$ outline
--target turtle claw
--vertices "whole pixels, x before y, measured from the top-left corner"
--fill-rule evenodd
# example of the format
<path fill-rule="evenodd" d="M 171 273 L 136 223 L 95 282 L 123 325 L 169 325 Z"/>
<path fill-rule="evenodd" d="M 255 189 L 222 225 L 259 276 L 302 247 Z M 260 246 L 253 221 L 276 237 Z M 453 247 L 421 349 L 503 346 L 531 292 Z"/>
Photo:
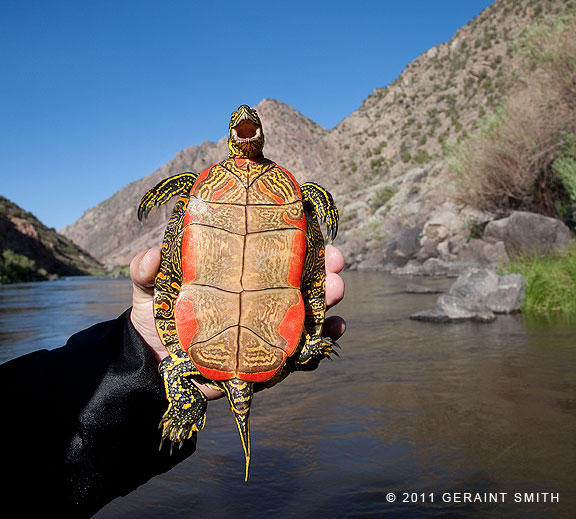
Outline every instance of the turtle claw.
<path fill-rule="evenodd" d="M 320 218 L 320 223 L 325 226 L 326 232 L 326 240 L 328 244 L 331 244 L 337 236 L 338 228 L 338 214 L 336 217 L 324 216 Z"/>
<path fill-rule="evenodd" d="M 139 207 L 137 216 L 139 221 L 142 222 L 147 218 L 152 208 L 153 207 L 149 207 L 143 208 Z"/>
<path fill-rule="evenodd" d="M 186 423 L 181 418 L 179 419 L 172 416 L 174 412 L 171 404 L 168 409 L 164 415 L 159 425 L 159 427 L 162 431 L 159 450 L 161 450 L 165 441 L 167 440 L 171 441 L 170 452 L 172 456 L 174 445 L 179 443 L 179 448 L 182 448 L 183 443 L 188 439 L 192 437 L 194 433 L 202 429 L 205 423 L 205 414 L 201 415 L 196 422 Z"/>
<path fill-rule="evenodd" d="M 334 349 L 340 347 L 333 339 L 316 335 L 312 336 L 308 335 L 299 357 L 296 362 L 296 369 L 306 370 L 315 369 L 317 366 L 319 361 L 325 358 L 332 360 L 330 356 L 332 353 L 338 357 L 340 356 Z"/>
<path fill-rule="evenodd" d="M 325 356 L 332 354 L 337 355 L 335 356 L 340 357 L 339 353 L 337 352 L 335 348 L 340 348 L 336 341 L 330 338 L 322 337 L 320 338 L 324 341 L 320 347 L 321 349 L 321 353 Z"/>
<path fill-rule="evenodd" d="M 329 244 L 335 239 L 338 231 L 339 215 L 338 210 L 330 193 L 316 183 L 308 182 L 301 185 L 301 189 L 303 201 L 311 204 L 318 219 L 326 228 L 327 240 Z"/>

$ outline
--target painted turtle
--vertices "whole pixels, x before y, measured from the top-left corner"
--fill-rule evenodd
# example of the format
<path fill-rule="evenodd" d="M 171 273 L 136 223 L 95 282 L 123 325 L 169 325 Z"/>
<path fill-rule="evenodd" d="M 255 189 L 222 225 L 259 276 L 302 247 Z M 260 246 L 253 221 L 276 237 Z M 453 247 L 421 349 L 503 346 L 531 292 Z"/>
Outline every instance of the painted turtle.
<path fill-rule="evenodd" d="M 298 184 L 288 171 L 263 156 L 264 134 L 257 111 L 243 104 L 231 115 L 228 140 L 229 158 L 198 173 L 187 172 L 165 179 L 144 195 L 138 209 L 139 221 L 146 217 L 153 207 L 167 202 L 173 195 L 180 195 L 164 235 L 160 268 L 155 281 L 154 314 L 158 333 L 169 354 L 160 364 L 168 401 L 168 408 L 161 421 L 162 441 L 183 442 L 204 426 L 207 403 L 204 394 L 191 382 L 191 377 L 225 392 L 238 426 L 246 459 L 246 480 L 250 461 L 249 414 L 253 391 L 274 385 L 292 371 L 315 369 L 322 358 L 329 357 L 337 343 L 321 334 L 326 309 L 325 286 L 324 240 L 318 221 L 325 224 L 330 242 L 337 236 L 338 212 L 331 195 L 315 183 Z"/>

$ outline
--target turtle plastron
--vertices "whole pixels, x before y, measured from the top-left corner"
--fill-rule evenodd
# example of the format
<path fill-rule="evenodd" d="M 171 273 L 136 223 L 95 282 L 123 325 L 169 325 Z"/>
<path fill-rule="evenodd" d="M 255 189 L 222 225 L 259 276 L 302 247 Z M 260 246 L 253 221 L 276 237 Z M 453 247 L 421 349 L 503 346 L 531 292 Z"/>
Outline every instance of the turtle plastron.
<path fill-rule="evenodd" d="M 317 184 L 307 183 L 300 186 L 288 171 L 262 156 L 264 137 L 256 111 L 244 105 L 232 114 L 229 129 L 229 158 L 198 173 L 184 173 L 164 180 L 144 195 L 138 210 L 139 218 L 146 217 L 151 208 L 164 203 L 176 193 L 180 196 L 165 232 L 160 269 L 155 282 L 154 313 L 159 336 L 171 355 L 160 364 L 169 404 L 161 425 L 163 438 L 176 442 L 184 440 L 203 427 L 205 421 L 206 399 L 191 381 L 195 379 L 226 392 L 239 431 L 246 458 L 246 479 L 250 457 L 249 422 L 250 403 L 255 389 L 270 387 L 295 369 L 311 369 L 332 352 L 335 342 L 320 336 L 326 308 L 325 293 L 324 241 L 318 220 L 326 223 L 329 239 L 336 237 L 338 212 L 330 194 Z"/>

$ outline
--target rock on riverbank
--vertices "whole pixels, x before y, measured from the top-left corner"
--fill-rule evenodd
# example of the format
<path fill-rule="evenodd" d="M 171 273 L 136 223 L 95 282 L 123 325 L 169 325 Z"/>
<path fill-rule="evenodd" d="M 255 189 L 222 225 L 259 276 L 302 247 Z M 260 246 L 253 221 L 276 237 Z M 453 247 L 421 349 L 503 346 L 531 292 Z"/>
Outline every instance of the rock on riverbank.
<path fill-rule="evenodd" d="M 455 281 L 447 295 L 439 296 L 435 309 L 425 310 L 412 315 L 410 319 L 433 322 L 447 322 L 467 320 L 473 320 L 481 322 L 492 322 L 498 313 L 511 313 L 519 310 L 523 302 L 525 282 L 524 278 L 519 274 L 499 275 L 491 269 L 471 268 L 462 273 Z"/>

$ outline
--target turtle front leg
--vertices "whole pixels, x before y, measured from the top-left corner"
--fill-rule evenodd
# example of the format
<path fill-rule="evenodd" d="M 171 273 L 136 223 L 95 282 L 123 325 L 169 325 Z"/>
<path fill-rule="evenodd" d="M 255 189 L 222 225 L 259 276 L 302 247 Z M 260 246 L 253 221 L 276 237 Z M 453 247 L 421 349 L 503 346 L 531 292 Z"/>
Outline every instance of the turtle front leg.
<path fill-rule="evenodd" d="M 326 226 L 328 243 L 331 243 L 336 237 L 338 231 L 339 217 L 339 213 L 335 203 L 331 194 L 321 186 L 312 182 L 308 182 L 301 185 L 302 199 L 307 208 L 311 208 L 316 217 Z"/>
<path fill-rule="evenodd" d="M 163 180 L 147 192 L 142 198 L 138 208 L 138 220 L 141 221 L 146 218 L 153 207 L 162 205 L 169 201 L 174 195 L 187 195 L 190 191 L 199 175 L 194 172 L 187 172 L 178 174 Z"/>
<path fill-rule="evenodd" d="M 205 423 L 205 415 L 207 407 L 207 400 L 205 396 L 193 383 L 191 377 L 201 374 L 186 354 L 172 353 L 160 363 L 159 370 L 163 377 L 168 401 L 168 408 L 163 416 L 159 426 L 162 430 L 161 449 L 163 442 L 167 439 L 174 443 L 181 442 L 190 438 L 194 432 L 202 429 Z"/>

